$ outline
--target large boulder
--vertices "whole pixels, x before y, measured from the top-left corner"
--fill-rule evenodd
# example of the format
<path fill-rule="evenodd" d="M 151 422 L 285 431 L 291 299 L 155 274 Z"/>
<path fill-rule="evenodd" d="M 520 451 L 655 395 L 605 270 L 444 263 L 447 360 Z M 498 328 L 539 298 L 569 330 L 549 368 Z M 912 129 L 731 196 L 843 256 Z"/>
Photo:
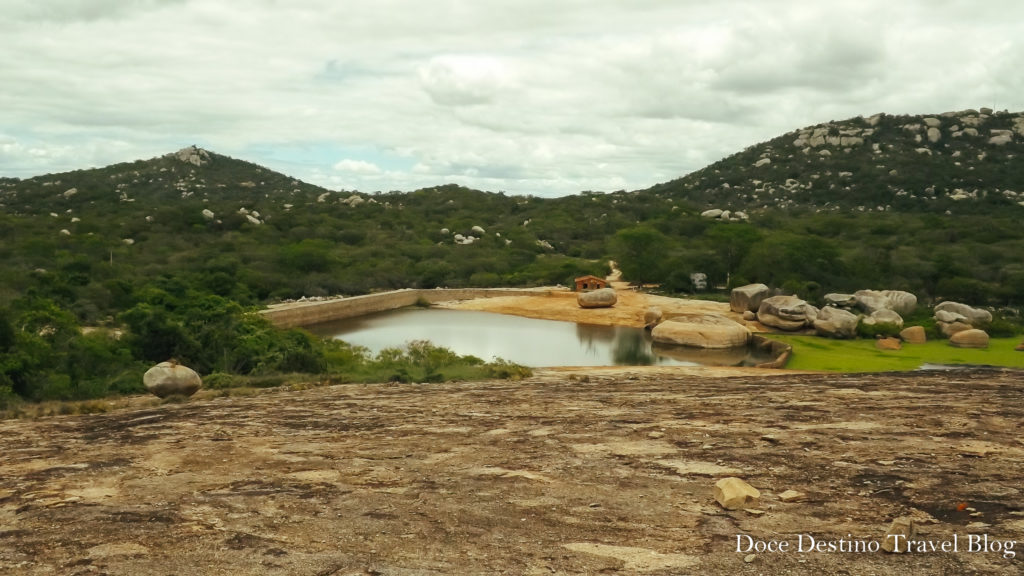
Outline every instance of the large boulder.
<path fill-rule="evenodd" d="M 826 307 L 821 309 L 813 323 L 815 329 L 818 335 L 833 338 L 846 339 L 856 337 L 856 329 L 859 320 L 858 316 L 848 311 L 832 307 Z"/>
<path fill-rule="evenodd" d="M 612 307 L 617 301 L 617 296 L 615 290 L 611 288 L 605 288 L 587 292 L 581 292 L 577 294 L 577 301 L 579 306 L 583 308 L 593 308 Z"/>
<path fill-rule="evenodd" d="M 769 287 L 764 284 L 751 284 L 735 288 L 731 291 L 730 302 L 731 311 L 741 314 L 746 311 L 757 312 L 761 302 L 769 294 Z"/>
<path fill-rule="evenodd" d="M 982 330 L 976 329 L 970 329 L 955 333 L 950 338 L 949 342 L 951 346 L 962 348 L 987 348 L 989 344 L 989 337 L 987 333 Z"/>
<path fill-rule="evenodd" d="M 759 307 L 757 314 L 758 321 L 764 325 L 788 331 L 800 330 L 808 326 L 812 326 L 818 314 L 817 308 L 794 296 L 775 296 L 764 299 Z"/>
<path fill-rule="evenodd" d="M 201 378 L 195 371 L 172 360 L 173 361 L 162 362 L 151 368 L 143 375 L 143 382 L 147 390 L 159 397 L 163 398 L 173 395 L 191 396 L 201 388 Z"/>
<path fill-rule="evenodd" d="M 751 334 L 746 327 L 723 316 L 714 314 L 700 315 L 694 314 L 674 317 L 663 322 L 654 327 L 651 333 L 653 342 L 680 345 L 699 348 L 721 349 L 744 346 L 749 342 Z"/>
<path fill-rule="evenodd" d="M 939 304 L 934 307 L 936 315 L 940 312 L 949 312 L 960 315 L 967 319 L 969 324 L 976 328 L 986 325 L 992 321 L 992 317 L 991 313 L 983 309 L 976 308 L 960 303 L 947 301 Z M 935 319 L 939 320 L 938 315 Z"/>
<path fill-rule="evenodd" d="M 891 310 L 902 316 L 912 314 L 917 305 L 917 297 L 911 293 L 903 291 L 887 290 L 878 291 L 870 290 L 859 290 L 853 294 L 859 308 L 867 314 L 880 310 Z"/>

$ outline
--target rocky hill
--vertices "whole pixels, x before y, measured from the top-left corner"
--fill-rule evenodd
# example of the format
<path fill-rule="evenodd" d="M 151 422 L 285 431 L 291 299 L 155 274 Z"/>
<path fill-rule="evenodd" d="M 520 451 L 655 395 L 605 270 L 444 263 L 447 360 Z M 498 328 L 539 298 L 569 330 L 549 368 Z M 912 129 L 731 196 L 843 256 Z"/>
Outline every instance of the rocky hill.
<path fill-rule="evenodd" d="M 931 115 L 901 116 L 878 114 L 806 127 L 753 146 L 684 177 L 649 189 L 657 195 L 690 201 L 705 209 L 752 211 L 774 208 L 786 210 L 810 209 L 816 211 L 980 213 L 997 209 L 1021 209 L 1024 216 L 1024 113 L 997 112 L 984 108 Z"/>

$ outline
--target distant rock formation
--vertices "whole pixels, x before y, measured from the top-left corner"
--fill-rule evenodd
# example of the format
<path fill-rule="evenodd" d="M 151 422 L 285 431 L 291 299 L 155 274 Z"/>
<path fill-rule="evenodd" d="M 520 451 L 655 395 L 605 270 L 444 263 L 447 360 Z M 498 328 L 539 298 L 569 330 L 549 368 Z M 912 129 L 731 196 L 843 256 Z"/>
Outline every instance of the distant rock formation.
<path fill-rule="evenodd" d="M 171 155 L 178 160 L 199 167 L 209 163 L 210 159 L 210 154 L 205 150 L 197 147 L 193 145 L 182 149 Z"/>

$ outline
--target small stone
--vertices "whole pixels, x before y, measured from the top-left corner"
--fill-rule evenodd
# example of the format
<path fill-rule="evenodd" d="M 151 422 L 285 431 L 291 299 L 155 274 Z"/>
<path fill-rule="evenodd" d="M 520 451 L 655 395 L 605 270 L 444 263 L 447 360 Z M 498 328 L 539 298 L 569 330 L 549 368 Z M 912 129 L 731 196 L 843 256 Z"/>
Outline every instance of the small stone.
<path fill-rule="evenodd" d="M 747 508 L 743 510 L 749 514 L 756 516 L 761 516 L 767 513 L 766 512 L 765 510 L 764 510 L 752 508 Z"/>
<path fill-rule="evenodd" d="M 881 546 L 886 552 L 895 553 L 901 553 L 907 551 L 897 547 L 898 541 L 904 543 L 908 540 L 914 539 L 916 532 L 915 522 L 910 517 L 900 517 L 893 520 Z M 897 534 L 901 538 L 896 538 Z"/>
<path fill-rule="evenodd" d="M 714 486 L 713 493 L 716 501 L 725 508 L 731 510 L 740 509 L 745 507 L 749 504 L 756 504 L 760 496 L 760 492 L 741 479 L 734 477 L 729 477 L 719 480 Z"/>
<path fill-rule="evenodd" d="M 991 524 L 986 523 L 982 522 L 972 522 L 966 526 L 967 531 L 970 532 L 977 533 L 986 531 L 989 528 L 991 528 Z"/>
<path fill-rule="evenodd" d="M 655 431 L 648 433 L 647 437 L 654 439 L 658 439 L 663 437 L 666 435 L 662 432 Z"/>
<path fill-rule="evenodd" d="M 751 563 L 756 559 L 756 555 L 752 554 L 748 555 L 744 557 L 744 562 L 747 563 Z"/>
<path fill-rule="evenodd" d="M 877 460 L 876 463 L 883 466 L 890 466 L 894 465 L 896 461 L 892 460 Z"/>
<path fill-rule="evenodd" d="M 590 503 L 589 506 L 591 508 L 597 508 L 601 507 L 601 504 L 596 502 L 592 502 L 594 503 Z"/>
<path fill-rule="evenodd" d="M 783 502 L 789 503 L 794 502 L 802 501 L 806 498 L 806 494 L 801 492 L 789 489 L 779 494 L 779 499 Z"/>

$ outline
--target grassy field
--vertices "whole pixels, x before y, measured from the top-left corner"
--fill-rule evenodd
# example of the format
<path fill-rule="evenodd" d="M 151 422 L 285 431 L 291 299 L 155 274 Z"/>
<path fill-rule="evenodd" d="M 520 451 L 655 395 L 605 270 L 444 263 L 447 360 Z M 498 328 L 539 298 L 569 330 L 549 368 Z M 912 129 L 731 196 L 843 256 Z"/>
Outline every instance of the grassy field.
<path fill-rule="evenodd" d="M 794 352 L 786 367 L 790 369 L 820 371 L 853 372 L 870 372 L 915 370 L 923 364 L 952 364 L 989 365 L 1024 369 L 1024 352 L 1013 350 L 1021 341 L 1020 337 L 991 339 L 988 349 L 963 349 L 950 346 L 947 341 L 933 341 L 923 344 L 904 344 L 901 351 L 883 351 L 876 348 L 874 340 L 835 340 L 812 336 L 799 336 L 772 334 L 771 338 L 791 344 Z"/>

